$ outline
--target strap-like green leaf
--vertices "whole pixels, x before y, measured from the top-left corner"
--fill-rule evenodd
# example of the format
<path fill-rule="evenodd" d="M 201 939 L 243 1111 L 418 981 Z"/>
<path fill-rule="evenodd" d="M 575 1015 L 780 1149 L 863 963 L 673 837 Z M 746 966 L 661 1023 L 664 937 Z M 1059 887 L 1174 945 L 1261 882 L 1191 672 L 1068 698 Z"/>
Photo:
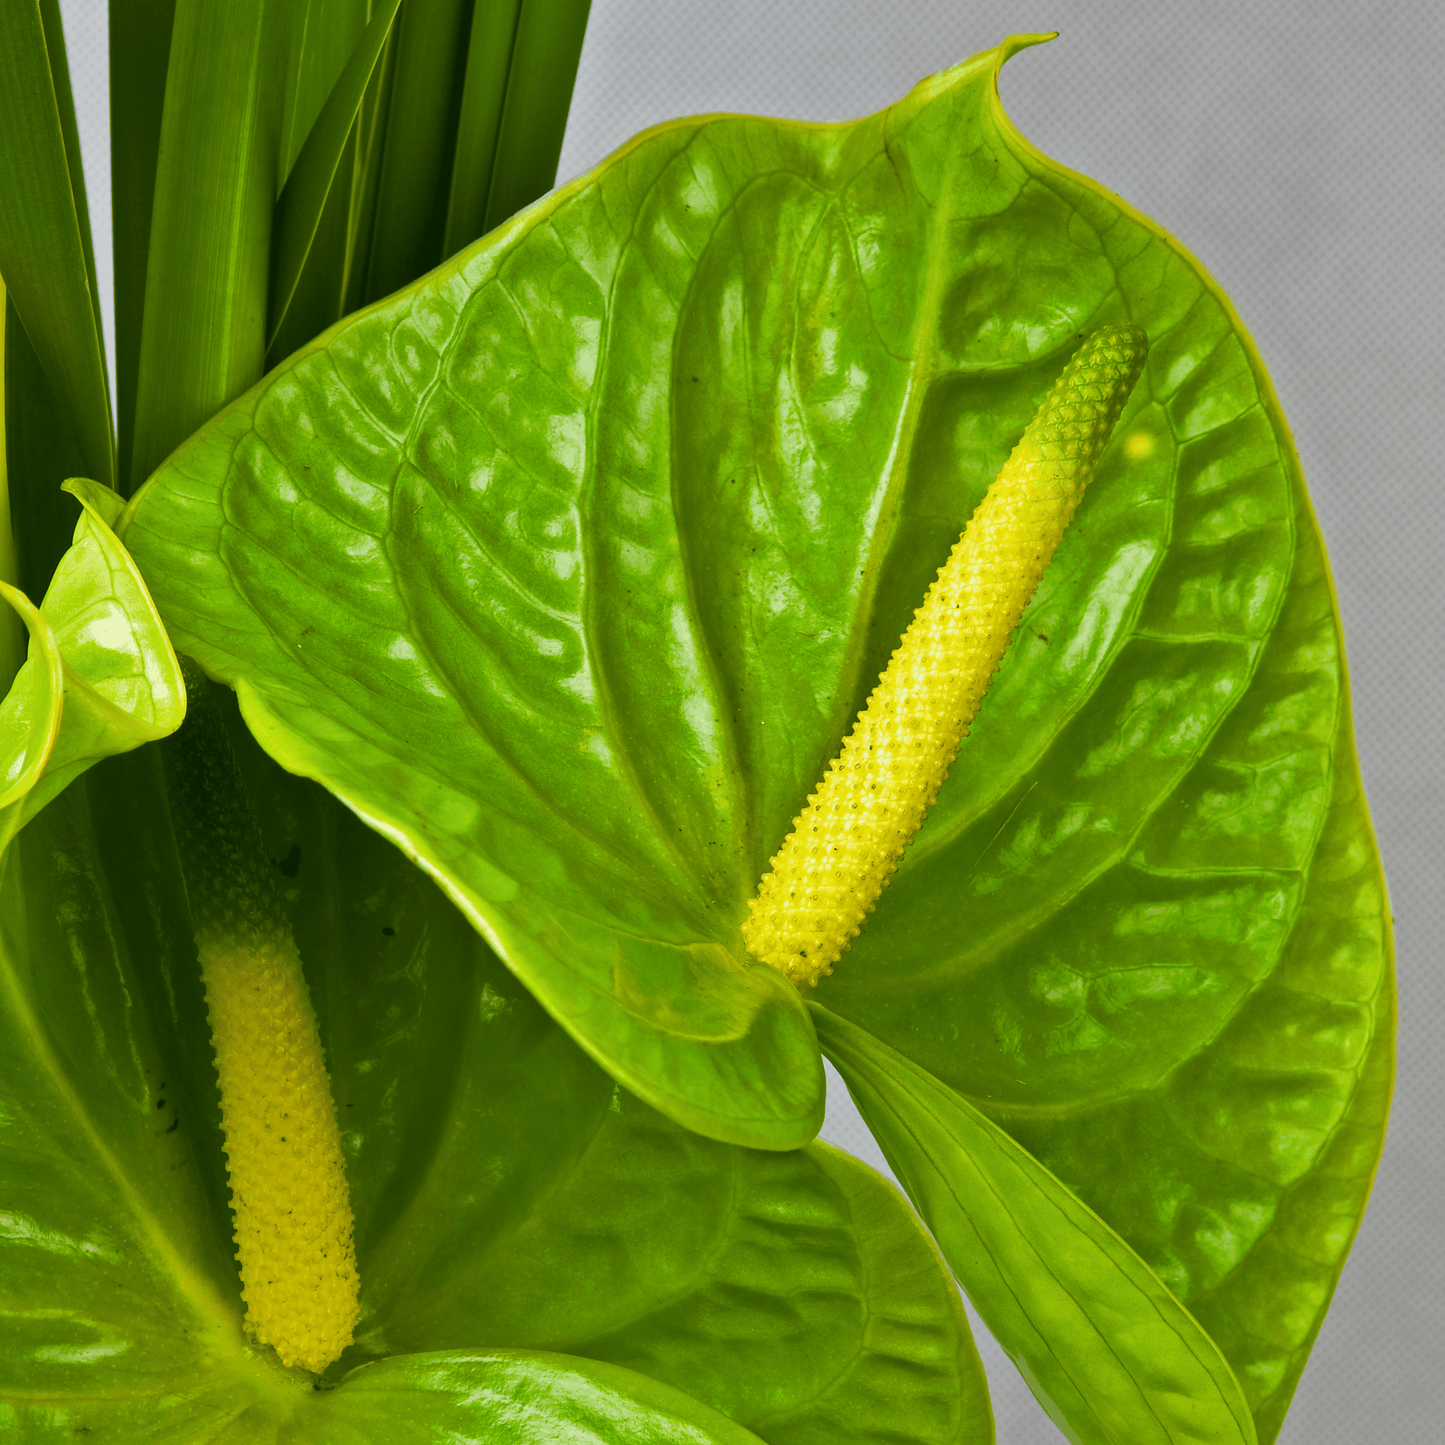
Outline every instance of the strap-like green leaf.
<path fill-rule="evenodd" d="M 69 546 L 74 522 L 74 510 L 60 489 L 65 478 L 85 472 L 78 434 L 72 426 L 63 400 L 50 383 L 12 302 L 6 303 L 4 376 L 7 468 L 16 583 L 32 598 L 42 597 L 57 564 Z"/>
<path fill-rule="evenodd" d="M 268 341 L 277 335 L 290 307 L 355 122 L 400 5 L 400 0 L 382 0 L 367 26 L 306 139 L 276 203 L 274 253 L 271 274 L 271 297 Z"/>
<path fill-rule="evenodd" d="M 278 147 L 278 184 L 283 184 L 289 177 L 310 134 L 334 88 L 361 39 L 375 8 L 370 0 L 287 0 L 289 37 Z"/>
<path fill-rule="evenodd" d="M 273 55 L 284 36 L 278 9 L 253 0 L 216 5 L 206 0 L 178 0 L 171 40 L 144 305 L 144 324 L 139 355 L 132 477 L 140 480 L 195 428 L 260 377 L 263 368 L 272 211 L 276 190 L 276 118 L 281 97 Z"/>
<path fill-rule="evenodd" d="M 96 761 L 166 735 L 178 727 L 185 713 L 185 695 L 177 660 L 138 571 L 110 527 L 121 505 L 117 494 L 93 482 L 75 481 L 66 485 L 85 507 L 70 551 L 63 557 L 40 610 L 15 589 L 0 583 L 0 595 L 23 617 L 32 638 L 31 654 L 0 708 L 0 849 L 41 808 Z"/>
<path fill-rule="evenodd" d="M 867 1033 L 812 1002 L 809 1006 L 825 1053 L 838 1069 L 898 1177 L 903 1181 L 977 1310 L 1056 1423 L 1077 1445 L 1254 1445 L 1256 1428 L 1237 1381 L 1214 1342 L 1120 1237 L 1007 1134 L 931 1075 Z"/>
<path fill-rule="evenodd" d="M 0 271 L 46 378 L 63 402 L 67 422 L 77 435 L 87 468 L 109 482 L 114 474 L 109 395 L 72 104 L 55 0 L 17 0 L 0 8 Z"/>
<path fill-rule="evenodd" d="M 494 0 L 477 6 L 473 16 L 443 249 L 445 255 L 455 254 L 487 231 L 487 203 L 495 167 L 497 146 L 513 57 L 522 0 Z M 565 122 L 566 106 L 561 113 Z"/>
<path fill-rule="evenodd" d="M 5 413 L 5 353 L 6 323 L 9 310 L 3 279 L 0 277 L 0 581 L 14 585 L 18 579 L 18 562 L 12 525 Z M 24 627 L 18 616 L 8 609 L 0 608 L 0 689 L 7 690 L 24 659 Z"/>
<path fill-rule="evenodd" d="M 487 204 L 483 234 L 533 202 L 554 184 L 590 7 L 590 0 L 522 0 Z"/>
<path fill-rule="evenodd" d="M 39 0 L 38 6 L 43 29 L 65 156 L 67 172 L 85 266 L 90 303 L 97 335 L 102 333 L 102 321 L 87 192 L 79 134 L 70 79 L 67 52 L 59 0 Z"/>
<path fill-rule="evenodd" d="M 408 5 L 400 17 L 385 123 L 385 136 L 371 241 L 366 299 L 376 299 L 400 288 L 441 261 L 448 185 L 460 103 L 471 5 L 463 0 L 431 0 L 427 5 Z"/>
<path fill-rule="evenodd" d="M 177 0 L 111 0 L 109 7 L 110 116 L 117 448 L 120 488 L 129 491 L 147 266 L 169 52 Z"/>

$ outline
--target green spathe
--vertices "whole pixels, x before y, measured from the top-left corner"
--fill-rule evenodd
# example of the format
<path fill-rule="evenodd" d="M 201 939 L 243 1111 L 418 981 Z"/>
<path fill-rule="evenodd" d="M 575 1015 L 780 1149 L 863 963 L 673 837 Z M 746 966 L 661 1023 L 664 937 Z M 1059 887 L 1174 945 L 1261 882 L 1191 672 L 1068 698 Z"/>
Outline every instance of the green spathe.
<path fill-rule="evenodd" d="M 131 750 L 171 734 L 185 716 L 186 696 L 177 658 L 133 561 L 110 529 L 120 512 L 120 501 L 111 490 L 88 480 L 71 480 L 64 485 L 83 505 L 71 548 L 62 556 L 39 609 L 0 579 L 0 603 L 18 610 L 30 635 L 29 655 L 0 706 L 0 854 L 26 823 L 79 776 L 103 758 Z"/>
<path fill-rule="evenodd" d="M 797 999 L 743 956 L 736 927 L 764 865 L 878 674 L 938 564 L 1081 333 L 1125 319 L 1148 330 L 1151 360 L 935 809 L 864 936 L 818 992 L 826 1006 L 899 1049 L 1007 1128 L 1128 1242 L 1210 1332 L 1239 1378 L 1264 1440 L 1276 1433 L 1364 1205 L 1388 1101 L 1392 999 L 1383 887 L 1357 783 L 1334 600 L 1288 432 L 1259 360 L 1225 299 L 1180 246 L 1101 189 L 1040 157 L 1006 124 L 993 81 L 1022 40 L 941 74 L 878 117 L 822 128 L 722 116 L 662 126 L 404 292 L 342 324 L 280 368 L 180 449 L 134 502 L 125 535 L 180 646 L 238 689 L 249 724 L 274 758 L 324 784 L 429 869 L 543 1004 L 616 1078 L 692 1129 L 778 1149 L 808 1137 L 822 1106 L 815 1042 Z"/>
<path fill-rule="evenodd" d="M 363 1309 L 356 1342 L 325 1383 L 375 1359 L 387 1366 L 372 1381 L 412 1367 L 394 1358 L 442 1351 L 547 1350 L 623 1366 L 688 1394 L 777 1445 L 810 1445 L 821 1439 L 868 1445 L 903 1422 L 921 1445 L 990 1445 L 987 1394 L 956 1294 L 930 1242 L 896 1191 L 863 1166 L 821 1145 L 786 1153 L 751 1151 L 694 1136 L 617 1090 L 531 999 L 430 881 L 318 787 L 285 774 L 256 749 L 232 711 L 231 733 L 305 965 L 336 1101 L 355 1216 Z M 326 1400 L 244 1338 L 209 1030 L 156 750 L 142 749 L 96 767 L 43 809 L 0 860 L 0 1170 L 7 1183 L 0 1257 L 7 1307 L 0 1321 L 0 1421 L 27 1440 L 73 1440 L 82 1426 L 104 1441 L 211 1439 L 218 1421 L 249 1410 L 286 1420 L 297 1398 Z M 386 1403 L 371 1395 L 336 1412 L 357 1421 Z"/>

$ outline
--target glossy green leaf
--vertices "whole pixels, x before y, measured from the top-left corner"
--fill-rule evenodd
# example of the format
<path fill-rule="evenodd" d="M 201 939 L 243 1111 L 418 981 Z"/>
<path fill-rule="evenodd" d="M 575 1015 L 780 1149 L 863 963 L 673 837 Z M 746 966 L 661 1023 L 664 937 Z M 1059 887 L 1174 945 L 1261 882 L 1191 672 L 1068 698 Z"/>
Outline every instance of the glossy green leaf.
<path fill-rule="evenodd" d="M 486 1138 L 460 1126 L 445 1142 L 444 1158 L 389 1238 L 369 1259 L 369 1289 L 387 1301 L 365 1320 L 357 1348 L 407 1350 L 459 1341 L 515 1343 L 606 1359 L 666 1381 L 707 1400 L 776 1445 L 869 1442 L 902 1433 L 916 1445 L 993 1439 L 986 1386 L 954 1288 L 904 1200 L 872 1171 L 822 1144 L 800 1154 L 738 1149 L 690 1134 L 619 1090 L 564 1174 L 527 1207 L 464 1187 Z"/>
<path fill-rule="evenodd" d="M 48 383 L 61 402 L 66 425 L 76 434 L 85 469 L 109 483 L 115 476 L 109 397 L 84 187 L 57 0 L 17 0 L 0 11 L 0 203 L 0 273 Z"/>
<path fill-rule="evenodd" d="M 933 78 L 879 117 L 828 128 L 719 116 L 661 126 L 415 286 L 300 353 L 180 451 L 130 513 L 127 535 L 180 645 L 240 690 L 249 721 L 273 755 L 317 778 L 433 870 L 538 996 L 619 1077 L 692 1126 L 740 1139 L 742 1119 L 806 1117 L 805 1034 L 780 999 L 780 1035 L 748 1045 L 761 987 L 735 933 L 748 897 L 963 524 L 1084 331 L 1128 319 L 1149 331 L 1149 364 L 931 817 L 864 932 L 818 999 L 907 1055 L 1008 1130 L 1129 1243 L 1221 1344 L 1267 1439 L 1277 1429 L 1357 1224 L 1382 1133 L 1390 1066 L 1390 956 L 1382 885 L 1351 750 L 1337 615 L 1297 462 L 1266 373 L 1225 298 L 1177 243 L 1100 188 L 1039 156 L 1006 123 L 994 88 L 997 68 L 1027 36 Z"/>
<path fill-rule="evenodd" d="M 1361 793 L 1347 709 L 1342 702 L 1334 721 L 1332 793 L 1273 971 L 1257 985 L 1209 1045 L 1187 1055 L 1178 1071 L 1154 1088 L 1101 1097 L 1086 1108 L 999 1109 L 999 1120 L 1127 1238 L 1223 1348 L 1251 1401 L 1262 1440 L 1272 1439 L 1281 1426 L 1363 1214 L 1378 1161 L 1394 1076 L 1394 994 L 1390 928 L 1379 865 Z M 1323 607 L 1294 641 L 1296 660 L 1309 669 L 1338 652 L 1337 618 Z M 1320 607 L 1326 577 L 1314 549 L 1313 589 L 1302 589 L 1304 606 Z M 1276 716 L 1299 703 L 1283 687 L 1275 694 Z"/>
<path fill-rule="evenodd" d="M 280 1442 L 346 1445 L 382 1430 L 397 1445 L 551 1445 L 556 1442 L 596 1445 L 761 1445 L 756 1436 L 710 1408 L 660 1383 L 614 1366 L 539 1352 L 455 1352 L 399 1357 L 362 1367 L 335 1391 L 321 1396 L 275 1437 Z"/>
<path fill-rule="evenodd" d="M 931 1075 L 867 1033 L 814 1004 L 811 1009 L 823 1048 L 843 1078 L 895 1173 L 903 1181 L 976 1309 L 1056 1423 L 1071 1440 L 1090 1445 L 1255 1445 L 1255 1428 L 1242 1392 L 1217 1346 L 1122 1239 L 1001 1129 Z"/>
<path fill-rule="evenodd" d="M 73 481 L 66 487 L 81 500 L 83 510 L 71 549 L 64 555 L 38 611 L 18 591 L 0 582 L 0 596 L 21 614 L 31 635 L 31 653 L 0 708 L 0 849 L 46 804 L 96 761 L 168 735 L 179 725 L 185 713 L 185 693 L 176 656 L 133 562 L 110 528 L 122 508 L 116 493 L 93 482 Z"/>
<path fill-rule="evenodd" d="M 276 203 L 274 257 L 270 275 L 271 292 L 269 338 L 275 338 L 288 312 L 364 99 L 394 21 L 401 0 L 384 0 L 368 23 L 305 140 Z"/>
<path fill-rule="evenodd" d="M 430 881 L 320 789 L 274 767 L 233 718 L 233 738 L 308 973 L 340 1116 L 356 1220 L 364 1315 L 360 1339 L 333 1375 L 384 1354 L 386 1369 L 318 1393 L 243 1339 L 205 1008 L 155 748 L 111 759 L 66 791 L 15 842 L 0 883 L 0 1168 L 10 1185 L 0 1237 L 0 1394 L 37 1438 L 70 1438 L 82 1427 L 118 1440 L 206 1441 L 225 1419 L 258 1429 L 313 1400 L 340 1399 L 358 1382 L 410 1369 L 396 1354 L 508 1348 L 557 1350 L 640 1371 L 764 1432 L 769 1444 L 888 1439 L 898 1419 L 924 1444 L 988 1445 L 986 1397 L 957 1298 L 933 1248 L 896 1192 L 861 1166 L 824 1149 L 763 1155 L 698 1139 L 623 1095 L 549 1019 Z M 395 1418 L 377 1401 L 374 1429 Z M 328 1416 L 295 1416 L 319 1432 Z"/>

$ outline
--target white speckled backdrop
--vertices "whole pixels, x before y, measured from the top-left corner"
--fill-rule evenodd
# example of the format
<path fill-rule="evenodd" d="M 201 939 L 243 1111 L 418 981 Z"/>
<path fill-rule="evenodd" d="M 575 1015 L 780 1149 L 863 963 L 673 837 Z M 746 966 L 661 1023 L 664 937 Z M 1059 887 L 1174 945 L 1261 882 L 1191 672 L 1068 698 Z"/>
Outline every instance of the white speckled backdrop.
<path fill-rule="evenodd" d="M 1401 1066 L 1392 1129 L 1371 1208 L 1282 1435 L 1282 1445 L 1435 1445 L 1445 1433 L 1445 1266 L 1441 1119 L 1445 1117 L 1445 994 L 1438 949 L 1445 932 L 1445 769 L 1438 729 L 1445 702 L 1442 464 L 1445 438 L 1445 6 L 1373 0 L 888 0 L 595 0 L 561 166 L 564 180 L 589 167 L 638 129 L 677 115 L 729 110 L 829 121 L 864 114 L 895 99 L 920 78 L 1016 32 L 1060 30 L 1060 40 L 1017 57 L 1003 73 L 1002 96 L 1019 128 L 1046 153 L 1100 181 L 1175 233 L 1225 286 L 1255 338 L 1289 416 L 1333 564 L 1349 644 L 1360 754 L 1397 914 L 1401 996 Z M 104 0 L 63 0 L 93 215 L 104 215 L 108 198 Z M 1060 1437 L 1006 1360 L 983 1339 L 1002 1445 L 1053 1445 Z M 825 1136 L 881 1166 L 881 1161 L 835 1077 Z M 97 237 L 97 260 L 108 301 L 109 245 Z"/>

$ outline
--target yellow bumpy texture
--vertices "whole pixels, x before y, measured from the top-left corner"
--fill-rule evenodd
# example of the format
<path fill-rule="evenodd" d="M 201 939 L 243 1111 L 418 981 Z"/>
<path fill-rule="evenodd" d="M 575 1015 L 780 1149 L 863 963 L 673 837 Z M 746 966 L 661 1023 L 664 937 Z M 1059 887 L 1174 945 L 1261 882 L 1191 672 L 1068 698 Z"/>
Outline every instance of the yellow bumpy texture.
<path fill-rule="evenodd" d="M 223 1125 L 248 1332 L 275 1349 L 283 1363 L 321 1373 L 351 1343 L 358 1312 L 358 1280 L 352 1235 L 352 1216 L 337 1123 L 316 1023 L 295 943 L 284 924 L 258 930 L 204 930 L 198 938 L 221 1092 Z"/>
<path fill-rule="evenodd" d="M 931 806 L 1019 622 L 1096 466 L 1143 365 L 1148 341 L 1137 326 L 1109 326 L 1091 334 L 1068 363 L 955 545 L 854 726 L 764 877 L 741 930 L 750 953 L 785 972 L 800 988 L 814 985 L 850 945 Z"/>

